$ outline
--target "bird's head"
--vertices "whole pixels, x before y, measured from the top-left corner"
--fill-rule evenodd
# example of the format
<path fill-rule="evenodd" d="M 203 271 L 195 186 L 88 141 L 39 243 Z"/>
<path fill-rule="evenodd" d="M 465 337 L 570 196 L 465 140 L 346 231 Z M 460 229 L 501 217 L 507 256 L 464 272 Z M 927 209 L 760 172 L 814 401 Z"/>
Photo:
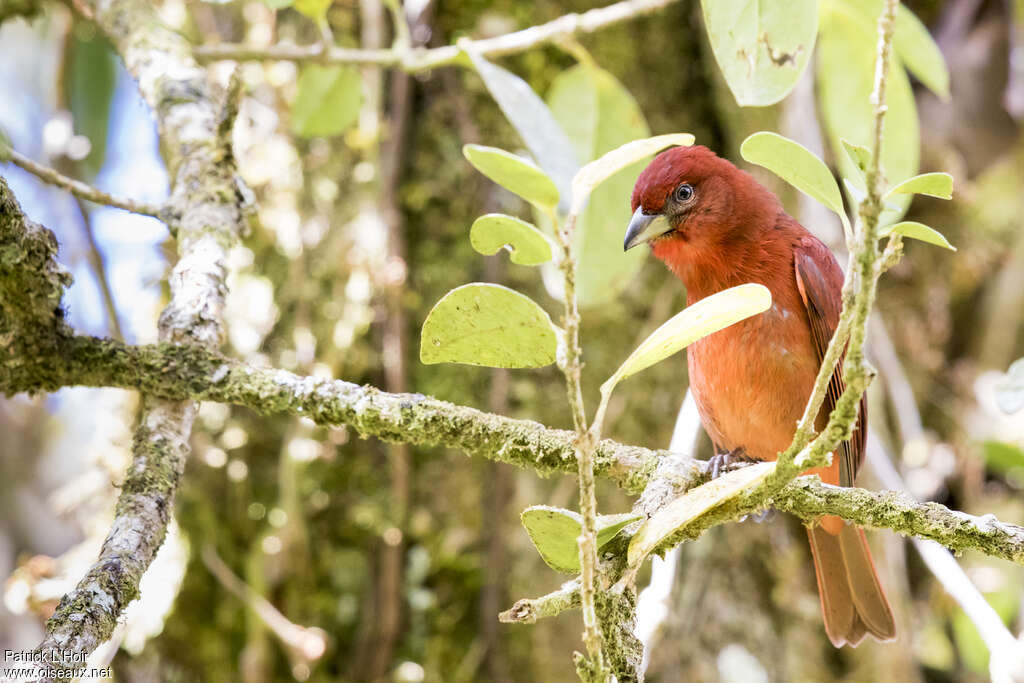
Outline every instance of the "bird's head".
<path fill-rule="evenodd" d="M 753 178 L 704 146 L 674 147 L 659 154 L 639 176 L 632 194 L 633 215 L 626 233 L 624 243 L 624 250 L 649 242 L 654 254 L 679 273 L 688 264 L 711 258 L 720 259 L 731 244 L 740 243 L 760 225 L 773 223 L 780 209 L 777 198 Z"/>

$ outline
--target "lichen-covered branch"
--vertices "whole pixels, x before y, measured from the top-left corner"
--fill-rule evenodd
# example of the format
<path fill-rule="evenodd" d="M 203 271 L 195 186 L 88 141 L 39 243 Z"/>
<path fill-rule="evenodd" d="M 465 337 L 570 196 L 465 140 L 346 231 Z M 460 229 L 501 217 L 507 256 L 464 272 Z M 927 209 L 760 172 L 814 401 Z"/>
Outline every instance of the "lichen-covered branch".
<path fill-rule="evenodd" d="M 951 510 L 940 504 L 932 502 L 920 503 L 904 492 L 894 491 L 873 492 L 864 489 L 841 487 L 824 484 L 814 478 L 802 476 L 773 498 L 772 506 L 810 521 L 827 514 L 837 515 L 862 527 L 891 530 L 901 534 L 935 541 L 957 553 L 967 550 L 975 550 L 1019 564 L 1024 565 L 1024 527 L 999 521 L 994 515 L 975 516 Z"/>
<path fill-rule="evenodd" d="M 31 362 L 12 368 L 0 367 L 0 392 L 47 391 L 70 385 L 122 387 L 169 400 L 207 400 L 244 406 L 262 414 L 304 415 L 326 426 L 348 425 L 362 435 L 392 442 L 452 447 L 473 455 L 513 464 L 545 474 L 576 471 L 573 431 L 546 428 L 537 422 L 504 417 L 419 394 L 396 394 L 339 380 L 303 376 L 273 368 L 253 368 L 206 349 L 166 344 L 135 346 L 87 337 L 76 337 L 63 344 L 55 357 L 32 357 Z M 641 491 L 659 459 L 668 453 L 602 439 L 595 449 L 595 471 L 633 493 Z M 694 465 L 691 479 L 680 483 L 694 485 L 702 481 L 702 469 Z"/>
<path fill-rule="evenodd" d="M 110 206 L 139 214 L 162 218 L 160 206 L 110 194 L 80 181 L 66 176 L 53 169 L 38 163 L 14 150 L 6 147 L 0 139 L 0 162 L 7 161 L 31 173 L 47 183 L 66 190 L 76 197 L 98 204 Z"/>
<path fill-rule="evenodd" d="M 61 302 L 64 288 L 71 284 L 71 276 L 56 260 L 58 244 L 53 233 L 26 217 L 4 179 L 0 176 L 0 376 L 17 371 L 37 356 L 52 357 L 58 354 L 61 344 L 69 339 L 73 333 L 66 322 Z"/>
<path fill-rule="evenodd" d="M 397 68 L 412 73 L 459 63 L 463 52 L 462 48 L 452 45 L 426 49 L 351 49 L 331 46 L 325 50 L 324 44 L 302 46 L 279 44 L 267 46 L 228 44 L 214 44 L 195 47 L 196 59 L 207 61 L 231 59 L 241 61 L 266 60 L 315 61 L 321 63 L 346 64 L 370 64 Z M 472 49 L 481 55 L 490 58 L 519 53 L 546 44 L 562 41 L 579 35 L 592 33 L 609 26 L 660 10 L 676 0 L 625 0 L 605 7 L 593 9 L 581 14 L 571 13 L 546 23 L 492 38 L 471 41 Z"/>
<path fill-rule="evenodd" d="M 243 201 L 231 151 L 223 110 L 233 111 L 233 102 L 225 109 L 211 91 L 204 70 L 195 63 L 184 37 L 161 24 L 150 3 L 133 0 L 100 0 L 92 5 L 94 20 L 115 46 L 156 117 L 172 181 L 172 195 L 168 203 L 177 231 L 179 259 L 170 276 L 171 299 L 159 320 L 160 339 L 165 342 L 215 349 L 221 344 L 226 254 L 243 228 Z M 111 634 L 124 607 L 138 594 L 138 583 L 162 543 L 173 507 L 174 494 L 183 471 L 196 405 L 193 400 L 178 401 L 145 396 L 141 421 L 133 442 L 133 460 L 126 474 L 113 523 L 97 560 L 72 592 L 66 594 L 47 623 L 46 636 L 39 649 L 71 649 L 78 653 L 90 653 Z"/>
<path fill-rule="evenodd" d="M 579 577 L 566 583 L 560 588 L 553 592 L 535 599 L 520 599 L 509 609 L 499 614 L 499 620 L 504 623 L 516 623 L 531 624 L 541 619 L 555 616 L 566 610 L 580 607 L 580 586 Z"/>

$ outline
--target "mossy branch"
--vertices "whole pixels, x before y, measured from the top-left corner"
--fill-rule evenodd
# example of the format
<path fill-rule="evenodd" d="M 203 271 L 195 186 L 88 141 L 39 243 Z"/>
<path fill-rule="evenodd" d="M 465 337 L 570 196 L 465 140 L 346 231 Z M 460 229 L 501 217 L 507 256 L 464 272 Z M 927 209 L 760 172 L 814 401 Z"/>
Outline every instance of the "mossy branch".
<path fill-rule="evenodd" d="M 99 0 L 91 4 L 92 18 L 115 46 L 156 117 L 172 181 L 168 212 L 177 229 L 179 259 L 170 276 L 171 299 L 159 320 L 160 340 L 212 350 L 221 345 L 227 253 L 243 229 L 246 204 L 230 147 L 229 135 L 234 105 L 230 97 L 226 107 L 211 93 L 204 70 L 192 60 L 190 44 L 160 21 L 150 3 L 139 0 Z M 113 523 L 96 562 L 73 590 L 64 597 L 46 625 L 46 635 L 39 650 L 69 649 L 88 654 L 110 636 L 124 607 L 138 595 L 138 583 L 162 543 L 188 450 L 188 442 L 197 405 L 194 400 L 170 400 L 145 395 L 141 419 L 133 443 L 133 458 L 122 485 Z M 20 369 L 8 362 L 1 371 L 17 374 Z"/>

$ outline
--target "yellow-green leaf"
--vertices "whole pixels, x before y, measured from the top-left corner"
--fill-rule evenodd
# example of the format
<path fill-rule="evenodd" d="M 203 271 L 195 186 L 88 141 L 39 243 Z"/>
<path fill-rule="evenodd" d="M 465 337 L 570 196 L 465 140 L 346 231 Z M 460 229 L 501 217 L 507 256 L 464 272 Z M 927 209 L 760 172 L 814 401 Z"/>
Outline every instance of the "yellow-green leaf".
<path fill-rule="evenodd" d="M 578 572 L 580 567 L 579 562 L 578 539 L 582 532 L 582 518 L 579 513 L 561 508 L 540 505 L 527 508 L 521 515 L 521 520 L 524 527 L 545 563 L 557 571 L 568 573 Z M 598 515 L 597 520 L 597 548 L 600 549 L 631 523 L 641 519 L 640 515 L 627 513 L 612 515 Z"/>
<path fill-rule="evenodd" d="M 776 462 L 765 462 L 755 464 L 723 475 L 684 494 L 660 509 L 638 529 L 630 542 L 628 550 L 628 565 L 632 568 L 638 567 L 648 555 L 669 537 L 710 510 L 756 485 L 770 475 L 775 470 Z"/>
<path fill-rule="evenodd" d="M 552 248 L 549 239 L 533 225 L 516 217 L 495 213 L 480 216 L 471 226 L 470 239 L 473 248 L 481 254 L 490 255 L 503 248 L 508 248 L 511 262 L 521 265 L 537 265 L 552 260 Z"/>
<path fill-rule="evenodd" d="M 451 290 L 432 309 L 424 322 L 421 333 L 420 360 L 426 364 L 452 362 L 491 367 L 512 368 L 542 367 L 555 361 L 557 350 L 557 331 L 546 312 L 530 298 L 509 288 L 490 283 L 471 283 Z"/>
<path fill-rule="evenodd" d="M 767 310 L 771 305 L 771 292 L 763 285 L 750 283 L 727 289 L 705 298 L 688 307 L 664 323 L 640 344 L 619 368 L 601 387 L 601 394 L 610 393 L 618 382 L 668 357 L 695 341 L 746 318 Z"/>
<path fill-rule="evenodd" d="M 871 152 L 867 147 L 849 142 L 849 141 L 841 137 L 840 142 L 851 164 L 859 171 L 861 180 L 869 165 L 871 158 Z"/>
<path fill-rule="evenodd" d="M 831 172 L 823 162 L 805 147 L 794 141 L 772 132 L 762 131 L 751 135 L 742 143 L 740 151 L 745 160 L 768 169 L 799 190 L 810 196 L 838 214 L 843 214 L 844 210 L 840 190 Z"/>
<path fill-rule="evenodd" d="M 726 81 L 738 104 L 742 106 L 765 106 L 778 102 L 792 89 L 803 72 L 813 51 L 817 30 L 818 0 L 812 0 L 702 0 L 701 5 L 713 53 Z"/>
<path fill-rule="evenodd" d="M 953 179 L 950 174 L 941 172 L 934 172 L 915 176 L 904 181 L 889 190 L 883 198 L 887 198 L 895 194 L 921 194 L 944 199 L 952 199 Z"/>
<path fill-rule="evenodd" d="M 904 221 L 895 224 L 883 227 L 880 231 L 880 237 L 884 237 L 894 233 L 945 248 L 956 252 L 956 249 L 943 235 L 934 229 L 921 223 L 913 221 Z"/>
<path fill-rule="evenodd" d="M 855 165 L 843 152 L 841 138 L 857 145 L 867 146 L 871 144 L 874 116 L 870 99 L 874 78 L 874 60 L 877 37 L 875 27 L 878 11 L 868 16 L 861 8 L 861 0 L 829 0 L 821 5 L 816 72 L 821 115 L 842 177 L 858 180 Z M 920 139 L 916 105 L 908 77 L 899 57 L 896 53 L 892 59 L 886 91 L 886 106 L 885 131 L 880 158 L 882 174 L 889 183 L 898 183 L 916 174 L 918 169 Z M 910 196 L 900 195 L 892 199 L 895 208 L 887 208 L 882 215 L 883 224 L 899 221 L 909 204 Z M 863 0 L 877 6 L 875 0 Z"/>
<path fill-rule="evenodd" d="M 908 69 L 929 89 L 944 100 L 949 100 L 950 77 L 944 57 L 924 24 L 905 5 L 899 4 L 897 12 L 893 41 L 896 52 Z"/>
<path fill-rule="evenodd" d="M 298 80 L 297 96 L 292 106 L 292 132 L 303 137 L 327 137 L 341 134 L 356 122 L 362 101 L 362 81 L 359 71 L 350 66 L 327 66 L 316 64 L 308 64 L 303 67 Z"/>
<path fill-rule="evenodd" d="M 696 141 L 692 134 L 682 133 L 680 134 L 666 134 L 628 142 L 604 154 L 599 158 L 585 165 L 574 177 L 572 183 L 572 196 L 571 213 L 579 214 L 595 187 L 623 169 L 647 158 L 668 147 L 677 146 L 690 146 Z"/>
<path fill-rule="evenodd" d="M 318 22 L 325 20 L 327 11 L 334 0 L 294 0 L 293 5 L 295 9 L 311 19 Z"/>
<path fill-rule="evenodd" d="M 474 167 L 486 176 L 506 189 L 545 210 L 549 210 L 558 205 L 559 193 L 552 179 L 532 161 L 498 148 L 474 144 L 468 144 L 463 147 L 463 154 Z"/>
<path fill-rule="evenodd" d="M 570 137 L 577 158 L 587 163 L 631 140 L 650 136 L 649 127 L 639 106 L 626 88 L 609 73 L 586 60 L 556 76 L 548 95 L 548 104 L 557 121 Z M 639 249 L 623 254 L 618 238 L 630 219 L 629 196 L 645 162 L 640 161 L 616 172 L 595 188 L 577 221 L 572 245 L 578 262 L 576 290 L 580 307 L 587 308 L 604 304 L 626 287 L 645 262 L 645 256 Z M 543 269 L 545 281 L 554 296 L 560 297 L 561 275 L 553 265 Z M 567 193 L 565 209 L 570 198 Z"/>

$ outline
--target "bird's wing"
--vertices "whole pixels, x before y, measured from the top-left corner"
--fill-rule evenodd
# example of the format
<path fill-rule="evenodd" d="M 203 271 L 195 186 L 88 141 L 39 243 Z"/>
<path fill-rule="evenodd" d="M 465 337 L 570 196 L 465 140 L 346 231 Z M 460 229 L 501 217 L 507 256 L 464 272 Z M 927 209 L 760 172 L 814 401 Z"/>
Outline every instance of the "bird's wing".
<path fill-rule="evenodd" d="M 812 237 L 803 237 L 794 251 L 794 262 L 796 282 L 810 322 L 811 335 L 821 363 L 840 317 L 843 275 L 833 255 L 823 243 Z M 864 457 L 866 430 L 866 397 L 862 397 L 856 427 L 850 440 L 841 444 L 839 452 L 839 482 L 834 482 L 842 486 L 852 486 Z M 840 361 L 834 372 L 828 386 L 824 409 L 830 414 L 844 388 Z"/>

